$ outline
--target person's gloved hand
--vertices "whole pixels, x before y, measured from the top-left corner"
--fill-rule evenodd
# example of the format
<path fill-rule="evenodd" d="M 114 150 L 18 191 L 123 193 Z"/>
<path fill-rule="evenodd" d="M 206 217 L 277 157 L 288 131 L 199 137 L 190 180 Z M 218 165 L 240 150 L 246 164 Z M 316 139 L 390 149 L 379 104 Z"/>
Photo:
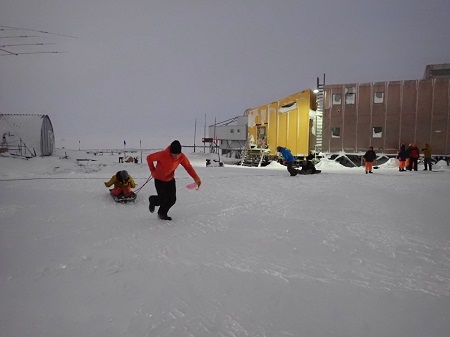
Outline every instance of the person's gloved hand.
<path fill-rule="evenodd" d="M 199 178 L 196 182 L 198 187 L 200 187 L 202 183 L 200 179 Z"/>

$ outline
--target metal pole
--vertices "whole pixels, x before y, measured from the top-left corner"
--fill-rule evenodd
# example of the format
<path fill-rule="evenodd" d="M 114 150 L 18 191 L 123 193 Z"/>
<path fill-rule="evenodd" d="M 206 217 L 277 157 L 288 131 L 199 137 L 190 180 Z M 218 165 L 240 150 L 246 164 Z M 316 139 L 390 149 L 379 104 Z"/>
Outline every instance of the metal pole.
<path fill-rule="evenodd" d="M 205 141 L 206 133 L 206 114 L 205 114 L 204 129 L 204 139 Z M 204 146 L 204 153 L 206 153 L 205 144 L 205 142 L 203 142 Z"/>
<path fill-rule="evenodd" d="M 194 152 L 195 154 L 196 142 L 196 120 L 195 118 L 194 129 Z"/>
<path fill-rule="evenodd" d="M 215 116 L 214 127 L 214 138 L 213 140 L 216 146 L 215 147 L 217 152 L 217 148 L 216 133 L 216 118 Z"/>

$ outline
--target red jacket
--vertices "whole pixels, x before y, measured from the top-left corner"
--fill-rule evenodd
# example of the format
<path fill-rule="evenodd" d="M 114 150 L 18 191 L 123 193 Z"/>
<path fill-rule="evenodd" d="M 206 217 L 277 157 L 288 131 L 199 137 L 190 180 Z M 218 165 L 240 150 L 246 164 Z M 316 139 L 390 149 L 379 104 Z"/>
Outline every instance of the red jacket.
<path fill-rule="evenodd" d="M 413 146 L 409 147 L 407 151 L 408 151 L 409 157 L 414 159 L 419 158 L 420 154 L 420 152 L 417 146 Z"/>
<path fill-rule="evenodd" d="M 200 179 L 186 156 L 182 152 L 177 160 L 173 159 L 170 152 L 170 146 L 165 149 L 165 150 L 153 153 L 147 156 L 147 162 L 151 172 L 152 176 L 156 179 L 166 182 L 170 181 L 174 179 L 174 173 L 177 167 L 181 164 L 192 178 L 196 182 L 200 181 Z M 154 162 L 157 162 L 155 167 Z"/>

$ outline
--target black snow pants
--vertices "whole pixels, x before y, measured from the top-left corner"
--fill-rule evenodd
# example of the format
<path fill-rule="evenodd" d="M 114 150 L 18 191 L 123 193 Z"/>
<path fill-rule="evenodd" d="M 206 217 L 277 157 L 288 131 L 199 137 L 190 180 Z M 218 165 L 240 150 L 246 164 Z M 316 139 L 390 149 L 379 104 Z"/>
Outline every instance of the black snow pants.
<path fill-rule="evenodd" d="M 410 158 L 408 170 L 411 171 L 414 169 L 416 172 L 418 169 L 417 165 L 418 163 L 418 158 Z"/>
<path fill-rule="evenodd" d="M 290 162 L 288 163 L 287 164 L 287 169 L 291 176 L 295 176 L 301 172 L 298 169 L 294 168 L 294 162 Z"/>
<path fill-rule="evenodd" d="M 160 206 L 158 211 L 158 215 L 162 216 L 166 216 L 169 210 L 176 202 L 176 189 L 175 178 L 168 182 L 160 181 L 162 180 L 154 179 L 157 195 L 150 196 L 152 203 L 156 206 Z"/>

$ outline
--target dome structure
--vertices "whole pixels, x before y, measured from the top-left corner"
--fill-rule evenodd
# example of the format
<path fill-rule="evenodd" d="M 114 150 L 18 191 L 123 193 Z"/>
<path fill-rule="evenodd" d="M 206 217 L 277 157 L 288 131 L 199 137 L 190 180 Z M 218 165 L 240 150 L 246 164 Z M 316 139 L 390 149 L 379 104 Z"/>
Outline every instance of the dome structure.
<path fill-rule="evenodd" d="M 54 134 L 52 124 L 48 115 L 24 114 L 0 114 L 0 133 L 2 137 L 0 148 L 0 152 L 8 152 L 15 155 L 30 157 L 41 156 L 49 156 L 53 153 L 55 142 Z"/>

